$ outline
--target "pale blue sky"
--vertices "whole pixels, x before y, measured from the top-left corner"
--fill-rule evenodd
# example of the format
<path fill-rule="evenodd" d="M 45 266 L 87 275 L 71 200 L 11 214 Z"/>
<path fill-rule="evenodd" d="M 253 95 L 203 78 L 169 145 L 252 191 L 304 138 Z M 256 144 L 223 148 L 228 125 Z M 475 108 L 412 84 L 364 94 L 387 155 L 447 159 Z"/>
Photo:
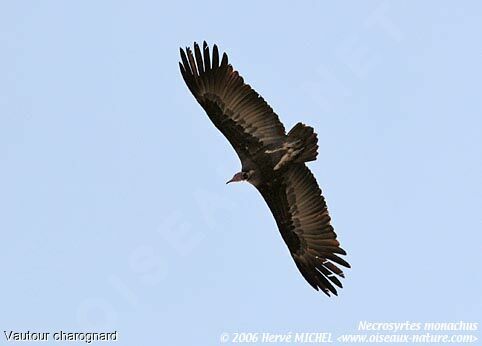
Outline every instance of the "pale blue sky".
<path fill-rule="evenodd" d="M 288 6 L 277 1 L 230 3 L 222 1 L 163 3 L 157 1 L 2 1 L 0 7 L 0 228 L 2 236 L 0 310 L 0 329 L 51 331 L 119 330 L 119 345 L 217 345 L 221 332 L 249 332 L 326 331 L 338 334 L 355 332 L 358 321 L 480 321 L 481 302 L 482 154 L 482 3 L 475 1 L 348 2 L 304 1 Z M 324 191 L 336 230 L 352 265 L 339 296 L 331 299 L 311 289 L 298 272 L 261 197 L 249 184 L 224 184 L 240 167 L 237 156 L 188 92 L 178 70 L 178 48 L 204 39 L 228 52 L 232 64 L 271 105 L 289 129 L 299 120 L 314 126 L 319 135 L 320 155 L 310 166 Z"/>

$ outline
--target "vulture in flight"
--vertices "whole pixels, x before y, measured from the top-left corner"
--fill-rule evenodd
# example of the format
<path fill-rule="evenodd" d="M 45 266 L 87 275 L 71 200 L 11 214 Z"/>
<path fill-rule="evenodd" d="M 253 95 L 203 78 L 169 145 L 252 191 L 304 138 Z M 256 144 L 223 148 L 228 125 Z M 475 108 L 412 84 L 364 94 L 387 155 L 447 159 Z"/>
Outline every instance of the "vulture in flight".
<path fill-rule="evenodd" d="M 256 187 L 268 205 L 274 217 L 282 237 L 285 242 L 298 269 L 309 284 L 316 290 L 320 289 L 329 296 L 337 293 L 335 286 L 343 287 L 338 277 L 344 278 L 344 274 L 340 266 L 351 267 L 340 255 L 346 255 L 345 251 L 341 248 L 331 223 L 325 200 L 314 176 L 305 163 L 317 159 L 317 136 L 312 127 L 298 122 L 287 134 L 277 115 L 262 97 L 248 85 L 228 61 L 226 53 L 221 56 L 215 44 L 211 51 L 204 41 L 202 49 L 194 42 L 194 53 L 190 48 L 180 49 L 181 61 L 179 65 L 182 76 L 189 89 L 214 124 L 229 141 L 240 158 L 243 169 L 227 182 L 247 181 Z"/>

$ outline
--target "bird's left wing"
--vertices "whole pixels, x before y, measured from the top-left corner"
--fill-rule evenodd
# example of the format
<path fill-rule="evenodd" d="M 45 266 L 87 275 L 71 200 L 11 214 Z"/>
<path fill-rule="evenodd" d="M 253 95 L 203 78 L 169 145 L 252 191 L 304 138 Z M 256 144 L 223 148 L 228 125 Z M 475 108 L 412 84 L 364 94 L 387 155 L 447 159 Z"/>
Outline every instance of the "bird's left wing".
<path fill-rule="evenodd" d="M 196 42 L 194 46 L 194 55 L 190 48 L 180 49 L 181 58 L 182 62 L 179 63 L 181 73 L 189 89 L 208 115 L 214 124 L 225 136 L 236 151 L 242 162 L 249 157 L 254 157 L 259 151 L 267 148 L 272 145 L 278 145 L 285 136 L 285 130 L 277 115 L 261 96 L 248 85 L 244 83 L 243 79 L 228 62 L 227 54 L 224 53 L 220 62 L 218 48 L 214 44 L 211 58 L 208 46 L 204 41 L 202 53 Z"/>
<path fill-rule="evenodd" d="M 337 254 L 346 255 L 345 251 L 339 247 L 337 236 L 330 222 L 331 221 L 324 198 L 318 185 L 311 171 L 302 163 L 290 165 L 275 181 L 257 187 L 267 203 L 276 221 L 281 234 L 288 247 L 298 269 L 311 286 L 317 290 L 321 288 L 326 295 L 338 294 L 333 284 L 341 288 L 342 284 L 336 276 L 344 277 L 343 271 L 336 265 L 351 266 Z"/>

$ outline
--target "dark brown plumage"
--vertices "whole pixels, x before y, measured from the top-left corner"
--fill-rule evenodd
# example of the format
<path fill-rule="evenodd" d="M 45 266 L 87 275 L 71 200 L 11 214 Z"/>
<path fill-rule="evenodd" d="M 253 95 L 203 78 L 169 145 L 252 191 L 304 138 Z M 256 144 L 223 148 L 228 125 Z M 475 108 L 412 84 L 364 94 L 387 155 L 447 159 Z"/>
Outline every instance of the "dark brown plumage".
<path fill-rule="evenodd" d="M 287 134 L 278 117 L 260 95 L 256 93 L 230 65 L 225 52 L 220 60 L 218 49 L 214 44 L 211 54 L 205 41 L 202 49 L 194 42 L 194 53 L 188 48 L 180 50 L 181 56 L 180 69 L 187 86 L 214 124 L 225 136 L 238 154 L 242 164 L 242 171 L 236 174 L 231 181 L 246 180 L 255 186 L 263 197 L 271 210 L 283 239 L 286 243 L 298 269 L 311 286 L 317 290 L 321 288 L 326 295 L 338 294 L 334 286 L 343 287 L 337 276 L 345 277 L 339 266 L 351 267 L 340 255 L 346 255 L 345 251 L 341 248 L 331 223 L 324 197 L 313 175 L 304 162 L 316 160 L 318 146 L 316 134 L 311 127 L 299 123 Z"/>

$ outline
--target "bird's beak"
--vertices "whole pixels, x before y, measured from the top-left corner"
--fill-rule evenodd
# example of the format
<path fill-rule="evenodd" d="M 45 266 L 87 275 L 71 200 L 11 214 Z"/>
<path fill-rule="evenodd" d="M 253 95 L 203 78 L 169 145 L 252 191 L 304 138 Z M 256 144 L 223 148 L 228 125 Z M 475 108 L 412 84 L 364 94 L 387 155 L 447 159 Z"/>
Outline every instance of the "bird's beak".
<path fill-rule="evenodd" d="M 234 175 L 231 179 L 232 180 L 227 181 L 226 184 L 228 184 L 232 182 L 238 182 L 243 180 L 241 176 L 241 173 L 238 173 Z"/>

